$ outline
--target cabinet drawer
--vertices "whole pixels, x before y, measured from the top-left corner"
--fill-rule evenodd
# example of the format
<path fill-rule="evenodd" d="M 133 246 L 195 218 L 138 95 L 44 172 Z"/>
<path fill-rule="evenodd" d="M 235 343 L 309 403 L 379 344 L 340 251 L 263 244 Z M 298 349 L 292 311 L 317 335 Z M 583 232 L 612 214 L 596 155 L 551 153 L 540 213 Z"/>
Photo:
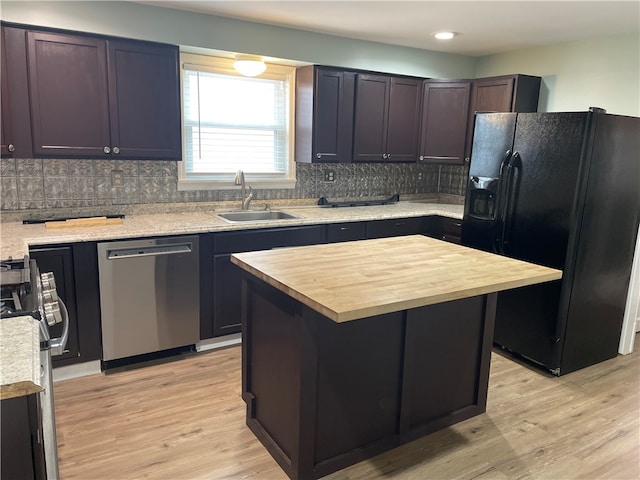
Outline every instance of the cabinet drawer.
<path fill-rule="evenodd" d="M 323 226 L 319 225 L 312 226 L 251 230 L 218 233 L 214 236 L 214 253 L 236 253 L 246 251 L 264 250 L 274 248 L 289 246 L 297 246 L 324 243 Z"/>
<path fill-rule="evenodd" d="M 461 240 L 462 220 L 454 219 L 452 218 L 442 217 L 441 222 L 441 239 L 450 242 L 459 244 Z"/>
<path fill-rule="evenodd" d="M 331 224 L 327 225 L 327 242 L 330 243 L 348 241 L 366 239 L 366 222 L 351 222 L 349 223 Z"/>
<path fill-rule="evenodd" d="M 416 234 L 420 234 L 424 233 L 425 226 L 424 221 L 424 217 L 413 217 L 409 218 L 405 218 L 381 220 L 367 222 L 367 238 L 378 238 Z"/>

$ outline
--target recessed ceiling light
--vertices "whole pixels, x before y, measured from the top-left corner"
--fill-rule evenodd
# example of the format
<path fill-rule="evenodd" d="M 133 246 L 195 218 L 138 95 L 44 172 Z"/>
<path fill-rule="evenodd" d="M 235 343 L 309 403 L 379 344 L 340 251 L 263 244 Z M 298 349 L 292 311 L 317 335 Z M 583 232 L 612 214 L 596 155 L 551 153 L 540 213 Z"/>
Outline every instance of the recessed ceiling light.
<path fill-rule="evenodd" d="M 457 33 L 445 31 L 443 32 L 439 32 L 434 34 L 434 38 L 441 40 L 449 40 L 455 37 Z"/>

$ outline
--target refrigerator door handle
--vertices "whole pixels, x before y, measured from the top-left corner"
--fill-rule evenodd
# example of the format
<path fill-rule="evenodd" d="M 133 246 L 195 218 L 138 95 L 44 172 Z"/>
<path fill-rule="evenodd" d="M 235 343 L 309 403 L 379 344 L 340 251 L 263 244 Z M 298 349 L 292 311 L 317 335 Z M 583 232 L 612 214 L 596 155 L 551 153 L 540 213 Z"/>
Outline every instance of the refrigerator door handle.
<path fill-rule="evenodd" d="M 505 203 L 502 230 L 500 242 L 501 246 L 501 253 L 505 254 L 506 248 L 509 242 L 509 236 L 513 214 L 518 188 L 518 183 L 521 167 L 521 159 L 519 154 L 516 150 L 511 157 L 506 169 L 506 176 L 507 178 L 505 194 Z"/>
<path fill-rule="evenodd" d="M 499 171 L 498 190 L 496 206 L 495 234 L 494 251 L 497 253 L 504 254 L 504 249 L 502 243 L 502 239 L 504 235 L 505 212 L 508 201 L 507 194 L 509 165 L 512 157 L 512 150 L 507 150 L 501 163 Z"/>

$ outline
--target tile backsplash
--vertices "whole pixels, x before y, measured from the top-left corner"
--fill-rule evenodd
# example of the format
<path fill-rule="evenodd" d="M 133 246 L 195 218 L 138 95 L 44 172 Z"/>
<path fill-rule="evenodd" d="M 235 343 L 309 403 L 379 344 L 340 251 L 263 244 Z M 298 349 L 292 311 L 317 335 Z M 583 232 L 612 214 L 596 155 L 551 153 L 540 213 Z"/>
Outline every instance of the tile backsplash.
<path fill-rule="evenodd" d="M 53 159 L 14 159 L 2 158 L 0 162 L 0 210 L 6 211 L 122 205 L 240 200 L 239 187 L 232 186 L 227 190 L 177 191 L 178 168 L 177 162 L 163 161 L 89 160 Z M 297 164 L 297 181 L 295 189 L 254 189 L 254 197 L 258 200 L 295 199 L 340 198 L 400 195 L 439 194 L 464 195 L 469 167 L 407 164 L 373 164 Z M 124 187 L 112 187 L 112 170 L 122 170 Z M 334 182 L 324 181 L 327 170 L 333 171 Z"/>

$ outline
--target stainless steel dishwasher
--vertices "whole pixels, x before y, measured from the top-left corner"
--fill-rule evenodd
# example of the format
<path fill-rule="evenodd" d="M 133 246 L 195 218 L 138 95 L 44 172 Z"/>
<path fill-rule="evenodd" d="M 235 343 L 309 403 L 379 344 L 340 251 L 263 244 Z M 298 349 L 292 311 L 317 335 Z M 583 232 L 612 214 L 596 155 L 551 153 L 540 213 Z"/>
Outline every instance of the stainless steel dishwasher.
<path fill-rule="evenodd" d="M 197 236 L 185 236 L 106 242 L 97 244 L 100 289 L 103 360 L 108 361 L 195 344 L 199 339 L 199 245 Z"/>

